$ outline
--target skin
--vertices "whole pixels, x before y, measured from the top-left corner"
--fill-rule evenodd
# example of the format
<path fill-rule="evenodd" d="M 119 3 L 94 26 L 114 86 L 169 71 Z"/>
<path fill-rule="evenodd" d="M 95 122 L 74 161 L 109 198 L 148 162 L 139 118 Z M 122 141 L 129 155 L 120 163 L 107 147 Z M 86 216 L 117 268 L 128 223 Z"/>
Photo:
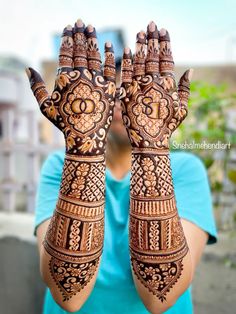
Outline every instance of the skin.
<path fill-rule="evenodd" d="M 181 218 L 181 222 L 186 240 L 189 248 L 189 252 L 185 257 L 186 273 L 187 275 L 180 279 L 176 287 L 171 295 L 164 304 L 157 302 L 155 298 L 138 282 L 134 275 L 134 281 L 140 297 L 147 308 L 152 314 L 157 314 L 162 313 L 172 306 L 175 302 L 179 295 L 174 291 L 175 289 L 184 292 L 193 280 L 195 271 L 201 257 L 209 235 L 190 221 Z M 115 178 L 119 180 L 123 178 L 130 169 L 131 165 L 130 142 L 122 120 L 122 111 L 120 101 L 116 99 L 113 118 L 109 132 L 118 140 L 116 144 L 117 148 L 115 151 L 111 149 L 109 151 L 110 157 L 107 161 L 107 166 Z M 70 302 L 63 303 L 60 299 L 61 297 L 57 292 L 56 287 L 53 289 L 53 282 L 48 283 L 48 278 L 45 277 L 45 270 L 48 266 L 48 258 L 46 253 L 42 244 L 46 234 L 51 219 L 48 220 L 39 225 L 36 232 L 40 258 L 40 267 L 42 276 L 48 286 L 49 286 L 55 300 L 67 311 L 71 312 L 79 310 L 84 303 L 93 288 L 95 277 L 91 285 L 84 288 L 78 303 L 78 298 L 72 298 Z"/>

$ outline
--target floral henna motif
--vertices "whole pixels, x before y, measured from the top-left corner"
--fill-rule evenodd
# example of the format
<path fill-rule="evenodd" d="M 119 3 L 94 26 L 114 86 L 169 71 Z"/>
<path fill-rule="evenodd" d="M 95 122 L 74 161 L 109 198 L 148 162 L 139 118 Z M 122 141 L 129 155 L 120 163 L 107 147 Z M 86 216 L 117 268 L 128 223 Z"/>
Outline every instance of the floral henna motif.
<path fill-rule="evenodd" d="M 138 276 L 141 281 L 153 294 L 159 298 L 162 302 L 166 300 L 165 295 L 169 292 L 171 287 L 176 283 L 176 281 L 180 276 L 183 269 L 182 261 L 172 262 L 155 265 L 155 266 L 151 263 L 147 263 L 139 262 L 132 258 L 132 266 L 135 272 Z"/>
<path fill-rule="evenodd" d="M 129 228 L 131 263 L 135 275 L 146 288 L 162 302 L 166 300 L 168 294 L 177 282 L 183 272 L 183 260 L 188 252 L 188 248 L 176 206 L 169 154 L 169 141 L 172 134 L 187 115 L 187 104 L 189 95 L 190 71 L 186 71 L 181 78 L 177 87 L 173 73 L 174 64 L 170 44 L 169 33 L 163 28 L 159 33 L 155 24 L 151 22 L 148 27 L 147 34 L 141 32 L 137 34 L 136 51 L 133 61 L 130 48 L 125 48 L 122 63 L 121 99 L 123 111 L 123 118 L 132 146 L 132 161 L 130 195 L 130 223 Z"/>
<path fill-rule="evenodd" d="M 50 263 L 50 271 L 56 282 L 62 292 L 63 297 L 63 301 L 67 301 L 73 296 L 80 291 L 86 286 L 93 276 L 98 266 L 98 259 L 88 263 L 84 263 L 80 264 L 75 262 L 71 263 L 66 262 L 59 260 L 55 258 L 51 258 Z"/>

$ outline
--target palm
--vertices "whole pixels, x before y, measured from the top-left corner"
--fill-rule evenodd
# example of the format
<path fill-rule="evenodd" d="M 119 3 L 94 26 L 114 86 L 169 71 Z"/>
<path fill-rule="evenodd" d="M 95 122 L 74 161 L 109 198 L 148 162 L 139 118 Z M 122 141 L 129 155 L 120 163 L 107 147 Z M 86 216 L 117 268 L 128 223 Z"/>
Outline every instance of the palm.
<path fill-rule="evenodd" d="M 64 31 L 62 43 L 60 51 L 59 62 L 61 69 L 56 79 L 55 88 L 51 96 L 43 97 L 38 99 L 36 89 L 35 94 L 39 102 L 42 113 L 65 134 L 67 152 L 75 154 L 79 153 L 86 154 L 103 154 L 106 137 L 112 117 L 113 112 L 115 91 L 116 90 L 114 81 L 115 77 L 114 60 L 114 54 L 111 46 L 106 48 L 106 59 L 104 69 L 104 73 L 102 73 L 101 68 L 100 54 L 98 48 L 95 30 L 86 33 L 84 26 L 80 27 L 71 31 L 67 29 Z"/>
<path fill-rule="evenodd" d="M 123 118 L 132 146 L 136 147 L 167 148 L 169 145 L 169 138 L 174 131 L 187 115 L 187 105 L 185 100 L 188 96 L 189 83 L 187 75 L 187 71 L 182 78 L 179 90 L 177 88 L 173 75 L 173 62 L 169 42 L 167 36 L 160 38 L 160 43 L 157 41 L 159 36 L 156 27 L 154 31 L 148 33 L 148 48 L 147 56 L 145 56 L 146 44 L 146 35 L 142 32 L 137 35 L 137 46 L 133 64 L 129 53 L 124 53 L 122 75 L 123 80 L 122 85 Z"/>
<path fill-rule="evenodd" d="M 89 70 L 84 70 L 80 71 L 76 70 L 65 74 L 60 74 L 56 81 L 56 86 L 51 98 L 52 100 L 51 104 L 42 109 L 58 128 L 62 130 L 65 135 L 67 142 L 67 147 L 70 149 L 74 147 L 77 140 L 77 145 L 83 152 L 90 151 L 104 141 L 112 116 L 114 101 L 115 83 L 107 81 L 100 75 L 93 77 Z"/>

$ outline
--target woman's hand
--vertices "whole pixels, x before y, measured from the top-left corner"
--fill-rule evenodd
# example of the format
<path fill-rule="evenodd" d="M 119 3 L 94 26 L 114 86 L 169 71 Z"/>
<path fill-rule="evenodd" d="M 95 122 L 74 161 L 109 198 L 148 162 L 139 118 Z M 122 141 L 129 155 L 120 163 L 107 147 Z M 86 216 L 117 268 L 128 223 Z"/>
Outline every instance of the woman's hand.
<path fill-rule="evenodd" d="M 105 57 L 104 70 L 102 71 L 102 64 L 96 35 L 96 31 L 94 27 L 90 25 L 86 28 L 82 21 L 78 20 L 74 28 L 67 26 L 62 35 L 62 43 L 60 48 L 59 61 L 59 70 L 56 79 L 54 91 L 50 97 L 47 91 L 45 85 L 41 77 L 36 71 L 31 68 L 26 70 L 30 80 L 32 90 L 39 104 L 41 112 L 56 126 L 64 133 L 67 153 L 83 155 L 95 155 L 104 153 L 106 137 L 112 118 L 116 88 L 115 83 L 115 61 L 113 49 L 111 43 L 106 43 L 105 48 Z"/>
<path fill-rule="evenodd" d="M 115 60 L 112 45 L 108 42 L 105 47 L 105 58 L 104 71 L 101 70 L 101 61 L 95 29 L 91 26 L 85 27 L 80 19 L 73 29 L 69 25 L 63 32 L 59 58 L 59 73 L 56 79 L 55 88 L 51 96 L 47 92 L 44 82 L 38 73 L 32 69 L 28 69 L 27 73 L 30 79 L 31 86 L 43 114 L 64 133 L 66 144 L 66 151 L 57 203 L 52 217 L 44 230 L 45 235 L 40 234 L 40 239 L 44 238 L 43 247 L 40 251 L 40 265 L 42 277 L 49 288 L 56 302 L 65 310 L 71 312 L 78 311 L 84 303 L 92 291 L 97 277 L 103 246 L 104 234 L 105 176 L 105 145 L 107 133 L 112 119 L 115 91 Z"/>
<path fill-rule="evenodd" d="M 177 128 L 187 115 L 187 104 L 189 96 L 189 87 L 192 70 L 186 71 L 181 78 L 177 87 L 174 76 L 174 65 L 170 43 L 170 38 L 168 32 L 162 28 L 159 33 L 154 22 L 148 24 L 147 33 L 142 31 L 137 34 L 136 51 L 133 59 L 129 48 L 125 48 L 122 63 L 122 71 L 121 100 L 123 104 L 123 119 L 126 126 L 131 143 L 133 147 L 144 148 L 169 148 L 169 139 L 174 130 Z"/>
<path fill-rule="evenodd" d="M 162 29 L 159 33 L 155 24 L 151 22 L 148 27 L 147 34 L 141 32 L 137 34 L 136 52 L 132 63 L 131 53 L 129 49 L 125 49 L 122 65 L 122 80 L 121 95 L 123 106 L 123 117 L 132 146 L 131 176 L 130 185 L 130 199 L 129 242 L 132 270 L 135 286 L 144 304 L 149 312 L 155 314 L 164 312 L 175 303 L 178 298 L 187 288 L 191 282 L 192 265 L 188 246 L 176 205 L 169 153 L 169 139 L 172 133 L 179 125 L 187 115 L 187 103 L 189 95 L 189 82 L 191 70 L 186 72 L 182 77 L 177 88 L 173 73 L 174 64 L 171 51 L 168 32 Z"/>

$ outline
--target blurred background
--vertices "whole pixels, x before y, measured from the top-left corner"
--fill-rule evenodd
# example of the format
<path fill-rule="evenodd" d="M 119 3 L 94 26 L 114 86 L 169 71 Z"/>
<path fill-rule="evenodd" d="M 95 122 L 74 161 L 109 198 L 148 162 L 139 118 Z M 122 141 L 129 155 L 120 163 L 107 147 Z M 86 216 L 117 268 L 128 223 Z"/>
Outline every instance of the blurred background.
<path fill-rule="evenodd" d="M 52 90 L 57 67 L 57 59 L 62 29 L 69 24 L 73 25 L 78 18 L 82 18 L 85 24 L 93 24 L 97 29 L 101 51 L 105 42 L 109 40 L 113 42 L 118 63 L 126 44 L 134 51 L 136 33 L 145 28 L 151 20 L 155 21 L 159 29 L 164 27 L 170 32 L 177 78 L 188 68 L 193 67 L 195 71 L 191 89 L 191 95 L 189 116 L 173 138 L 172 149 L 182 149 L 175 144 L 194 143 L 219 144 L 209 149 L 200 149 L 192 147 L 182 147 L 200 156 L 207 168 L 211 187 L 215 216 L 219 232 L 219 240 L 216 245 L 207 247 L 197 272 L 193 287 L 195 310 L 196 314 L 227 313 L 235 313 L 236 299 L 236 120 L 236 1 L 230 0 L 169 1 L 149 0 L 118 1 L 96 0 L 87 1 L 73 0 L 12 0 L 7 2 L 0 0 L 0 131 L 0 277 L 2 281 L 0 288 L 0 314 L 40 313 L 41 309 L 44 287 L 39 276 L 37 251 L 33 234 L 34 204 L 40 168 L 43 161 L 50 152 L 63 147 L 63 140 L 59 131 L 42 116 L 30 89 L 24 70 L 29 65 L 40 71 L 50 91 Z"/>

